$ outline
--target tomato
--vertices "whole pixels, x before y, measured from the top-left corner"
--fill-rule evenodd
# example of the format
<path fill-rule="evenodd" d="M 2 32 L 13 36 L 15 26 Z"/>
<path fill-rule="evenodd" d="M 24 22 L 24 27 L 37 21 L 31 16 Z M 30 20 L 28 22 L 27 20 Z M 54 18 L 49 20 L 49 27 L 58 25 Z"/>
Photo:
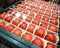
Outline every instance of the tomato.
<path fill-rule="evenodd" d="M 17 26 L 21 21 L 17 19 L 15 21 L 14 19 L 12 23 Z"/>
<path fill-rule="evenodd" d="M 48 29 L 54 32 L 57 32 L 57 28 L 54 26 L 49 26 Z"/>
<path fill-rule="evenodd" d="M 44 17 L 41 19 L 48 22 L 49 20 L 49 18 L 45 17 Z"/>
<path fill-rule="evenodd" d="M 27 9 L 27 10 L 32 11 L 32 8 L 30 7 L 28 8 Z"/>
<path fill-rule="evenodd" d="M 50 33 L 48 33 L 45 38 L 45 39 L 54 43 L 56 43 L 56 36 L 55 38 L 54 34 Z"/>
<path fill-rule="evenodd" d="M 45 23 L 43 23 L 39 25 L 42 26 L 40 27 L 47 28 L 47 24 Z"/>
<path fill-rule="evenodd" d="M 22 5 L 22 8 L 26 9 L 26 6 L 24 5 Z"/>
<path fill-rule="evenodd" d="M 37 19 L 35 19 L 31 22 L 37 25 L 39 25 L 40 21 Z"/>
<path fill-rule="evenodd" d="M 36 39 L 33 40 L 32 43 L 40 47 L 41 48 L 43 48 L 43 43 L 41 39 L 36 38 Z"/>
<path fill-rule="evenodd" d="M 40 10 L 39 14 L 40 12 L 40 14 L 44 14 L 44 10 Z"/>
<path fill-rule="evenodd" d="M 58 15 L 54 14 L 52 14 L 52 17 L 56 19 L 58 19 Z"/>
<path fill-rule="evenodd" d="M 24 40 L 31 42 L 32 38 L 32 35 L 25 33 L 27 34 L 23 34 L 22 37 Z"/>
<path fill-rule="evenodd" d="M 11 32 L 14 28 L 14 26 L 10 25 L 8 25 L 4 27 L 7 31 Z"/>
<path fill-rule="evenodd" d="M 50 19 L 50 23 L 57 25 L 58 25 L 58 22 L 56 20 L 52 19 L 51 21 Z"/>
<path fill-rule="evenodd" d="M 47 48 L 54 48 L 56 47 L 52 44 L 48 43 L 46 47 Z"/>
<path fill-rule="evenodd" d="M 22 23 L 20 26 L 20 28 L 25 29 L 26 29 L 27 25 L 26 23 Z"/>
<path fill-rule="evenodd" d="M 28 14 L 28 11 L 23 11 L 24 14 Z"/>
<path fill-rule="evenodd" d="M 45 15 L 48 16 L 52 15 L 49 13 L 51 12 L 46 11 Z"/>
<path fill-rule="evenodd" d="M 0 27 L 4 28 L 5 24 L 4 22 L 0 22 Z"/>
<path fill-rule="evenodd" d="M 33 31 L 35 27 L 34 25 L 30 25 L 28 28 L 28 31 L 32 33 L 33 33 Z"/>
<path fill-rule="evenodd" d="M 10 22 L 12 22 L 10 21 L 14 18 L 11 16 L 9 16 L 5 18 L 5 21 Z"/>
<path fill-rule="evenodd" d="M 31 22 L 32 18 L 31 17 L 29 17 L 25 19 L 27 20 L 25 21 Z"/>
<path fill-rule="evenodd" d="M 36 18 L 41 19 L 41 17 L 38 13 L 36 16 Z"/>
<path fill-rule="evenodd" d="M 13 31 L 13 35 L 14 34 L 17 36 L 21 36 L 22 31 L 20 29 L 16 29 Z"/>
<path fill-rule="evenodd" d="M 0 14 L 0 19 L 3 19 L 4 18 L 6 14 Z"/>
<path fill-rule="evenodd" d="M 30 12 L 29 16 L 34 17 L 34 13 L 32 12 Z"/>
<path fill-rule="evenodd" d="M 35 8 L 34 7 L 33 12 L 38 12 L 38 10 L 39 9 Z"/>
<path fill-rule="evenodd" d="M 38 37 L 39 36 L 43 38 L 45 34 L 45 30 L 41 28 L 39 29 L 37 29 L 35 33 Z"/>
<path fill-rule="evenodd" d="M 7 12 L 9 15 L 12 11 L 13 10 L 7 10 Z"/>

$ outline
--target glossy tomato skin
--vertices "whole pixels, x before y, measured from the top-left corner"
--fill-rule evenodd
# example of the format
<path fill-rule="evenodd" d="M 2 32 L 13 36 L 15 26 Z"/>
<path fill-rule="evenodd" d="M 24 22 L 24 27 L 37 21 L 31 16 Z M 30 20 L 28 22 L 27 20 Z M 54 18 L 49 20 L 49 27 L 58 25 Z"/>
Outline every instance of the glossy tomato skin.
<path fill-rule="evenodd" d="M 4 18 L 6 14 L 0 14 L 0 19 L 4 19 Z"/>
<path fill-rule="evenodd" d="M 34 25 L 30 25 L 28 28 L 28 31 L 32 33 L 33 33 L 33 31 L 35 27 Z"/>
<path fill-rule="evenodd" d="M 57 32 L 57 28 L 54 26 L 49 26 L 48 29 L 54 32 Z"/>
<path fill-rule="evenodd" d="M 27 14 L 28 14 L 28 11 L 25 11 L 22 13 Z"/>
<path fill-rule="evenodd" d="M 43 43 L 41 39 L 36 38 L 36 39 L 33 40 L 32 43 L 40 47 L 41 48 L 43 48 Z"/>
<path fill-rule="evenodd" d="M 37 19 L 41 19 L 41 16 L 37 14 L 36 17 Z"/>
<path fill-rule="evenodd" d="M 32 12 L 30 12 L 29 16 L 34 17 L 34 13 Z"/>
<path fill-rule="evenodd" d="M 25 19 L 27 20 L 25 21 L 31 22 L 32 18 L 31 17 L 29 17 Z"/>
<path fill-rule="evenodd" d="M 52 17 L 56 19 L 58 19 L 58 16 L 55 14 L 53 14 Z"/>
<path fill-rule="evenodd" d="M 13 35 L 14 34 L 17 36 L 21 36 L 22 31 L 20 29 L 16 29 L 13 31 Z"/>
<path fill-rule="evenodd" d="M 5 18 L 5 21 L 10 22 L 11 22 L 11 21 L 13 17 L 11 16 L 9 16 Z"/>
<path fill-rule="evenodd" d="M 17 26 L 21 21 L 17 19 L 15 21 L 14 19 L 12 23 Z"/>
<path fill-rule="evenodd" d="M 37 25 L 39 25 L 40 21 L 37 19 L 36 19 L 31 23 L 33 23 Z"/>
<path fill-rule="evenodd" d="M 47 24 L 45 23 L 43 23 L 39 25 L 42 26 L 40 27 L 47 28 Z"/>
<path fill-rule="evenodd" d="M 45 39 L 54 43 L 56 43 L 56 36 L 55 38 L 54 34 L 50 33 L 48 33 L 45 38 Z"/>
<path fill-rule="evenodd" d="M 49 18 L 45 17 L 44 17 L 41 19 L 48 22 L 49 20 Z"/>
<path fill-rule="evenodd" d="M 55 24 L 53 25 L 58 25 L 58 22 L 56 20 L 52 19 L 51 21 L 50 19 L 50 23 Z"/>
<path fill-rule="evenodd" d="M 56 47 L 52 44 L 48 43 L 46 47 L 47 48 L 54 48 Z"/>
<path fill-rule="evenodd" d="M 4 22 L 0 22 L 0 27 L 4 28 L 5 24 Z"/>
<path fill-rule="evenodd" d="M 27 34 L 23 34 L 22 37 L 24 40 L 31 42 L 32 38 L 32 35 L 25 33 Z"/>
<path fill-rule="evenodd" d="M 7 12 L 9 15 L 12 11 L 13 10 L 8 10 Z"/>
<path fill-rule="evenodd" d="M 22 23 L 20 26 L 20 28 L 24 29 L 25 30 L 27 26 L 27 24 L 26 23 Z"/>
<path fill-rule="evenodd" d="M 45 34 L 45 33 L 44 29 L 40 28 L 41 29 L 37 29 L 35 33 L 36 35 L 42 37 L 43 38 Z"/>
<path fill-rule="evenodd" d="M 7 31 L 11 32 L 14 28 L 14 26 L 10 25 L 8 25 L 4 27 Z"/>

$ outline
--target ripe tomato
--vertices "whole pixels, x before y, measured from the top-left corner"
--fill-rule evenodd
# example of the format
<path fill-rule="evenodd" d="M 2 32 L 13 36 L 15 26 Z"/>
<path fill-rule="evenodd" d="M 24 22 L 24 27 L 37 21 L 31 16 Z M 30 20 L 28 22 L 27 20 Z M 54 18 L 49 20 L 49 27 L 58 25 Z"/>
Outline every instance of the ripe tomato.
<path fill-rule="evenodd" d="M 24 14 L 28 14 L 28 11 L 23 11 Z"/>
<path fill-rule="evenodd" d="M 26 9 L 26 6 L 24 5 L 22 5 L 22 8 Z"/>
<path fill-rule="evenodd" d="M 52 19 L 51 21 L 50 19 L 50 23 L 57 25 L 58 25 L 58 22 L 56 20 Z"/>
<path fill-rule="evenodd" d="M 4 28 L 5 24 L 4 22 L 0 22 L 0 27 Z"/>
<path fill-rule="evenodd" d="M 48 29 L 54 32 L 57 32 L 57 28 L 54 26 L 49 26 Z"/>
<path fill-rule="evenodd" d="M 39 14 L 40 12 L 40 14 L 44 14 L 44 10 L 40 10 Z"/>
<path fill-rule="evenodd" d="M 36 38 L 36 39 L 33 40 L 32 43 L 40 47 L 41 48 L 43 48 L 43 43 L 41 39 Z"/>
<path fill-rule="evenodd" d="M 14 28 L 14 26 L 10 25 L 8 25 L 4 27 L 7 31 L 11 32 Z"/>
<path fill-rule="evenodd" d="M 20 26 L 20 28 L 24 29 L 25 30 L 27 26 L 27 24 L 26 23 L 22 23 Z"/>
<path fill-rule="evenodd" d="M 15 21 L 14 19 L 12 23 L 17 26 L 21 21 L 17 19 Z"/>
<path fill-rule="evenodd" d="M 48 22 L 49 20 L 49 18 L 45 17 L 44 17 L 41 19 Z"/>
<path fill-rule="evenodd" d="M 30 25 L 28 28 L 28 31 L 32 33 L 33 33 L 33 31 L 35 27 L 34 25 Z"/>
<path fill-rule="evenodd" d="M 40 27 L 47 28 L 47 24 L 45 23 L 43 23 L 39 25 L 42 26 Z"/>
<path fill-rule="evenodd" d="M 34 17 L 34 13 L 32 12 L 30 12 L 29 16 Z"/>
<path fill-rule="evenodd" d="M 36 19 L 31 23 L 33 23 L 37 25 L 39 25 L 40 21 L 37 19 Z"/>
<path fill-rule="evenodd" d="M 28 8 L 27 9 L 27 10 L 32 11 L 32 8 L 30 7 Z"/>
<path fill-rule="evenodd" d="M 50 33 L 48 33 L 45 38 L 45 39 L 54 43 L 56 43 L 56 36 L 55 38 L 54 34 Z"/>
<path fill-rule="evenodd" d="M 41 19 L 41 17 L 38 13 L 36 16 L 36 18 Z"/>
<path fill-rule="evenodd" d="M 3 19 L 4 18 L 6 14 L 0 14 L 0 19 Z"/>
<path fill-rule="evenodd" d="M 58 15 L 54 14 L 52 14 L 52 17 L 58 19 Z"/>
<path fill-rule="evenodd" d="M 56 47 L 52 44 L 48 43 L 46 47 L 47 48 L 54 48 Z"/>
<path fill-rule="evenodd" d="M 10 22 L 11 22 L 11 21 L 13 17 L 11 16 L 9 16 L 5 18 L 5 21 Z"/>
<path fill-rule="evenodd" d="M 38 10 L 39 9 L 35 8 L 34 7 L 33 12 L 38 12 Z"/>
<path fill-rule="evenodd" d="M 7 10 L 7 12 L 9 15 L 12 11 L 13 10 Z"/>
<path fill-rule="evenodd" d="M 22 37 L 23 39 L 30 42 L 32 39 L 32 35 L 25 33 L 27 34 L 23 34 Z"/>
<path fill-rule="evenodd" d="M 42 37 L 43 38 L 45 34 L 45 33 L 44 29 L 40 28 L 41 29 L 37 29 L 35 33 L 36 35 Z"/>
<path fill-rule="evenodd" d="M 16 29 L 13 31 L 13 35 L 14 34 L 17 36 L 21 36 L 22 31 L 20 29 Z"/>
<path fill-rule="evenodd" d="M 29 17 L 25 19 L 27 20 L 25 21 L 31 22 L 32 18 L 31 17 Z"/>
<path fill-rule="evenodd" d="M 46 11 L 45 15 L 48 16 L 52 15 L 49 13 L 51 12 Z"/>

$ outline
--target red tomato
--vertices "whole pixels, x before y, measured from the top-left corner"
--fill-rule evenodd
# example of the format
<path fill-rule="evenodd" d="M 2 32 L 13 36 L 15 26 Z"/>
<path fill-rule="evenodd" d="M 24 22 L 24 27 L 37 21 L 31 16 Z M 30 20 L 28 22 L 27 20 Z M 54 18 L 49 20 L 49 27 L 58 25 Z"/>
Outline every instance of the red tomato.
<path fill-rule="evenodd" d="M 0 27 L 4 28 L 5 24 L 4 22 L 0 22 Z"/>
<path fill-rule="evenodd" d="M 10 25 L 8 25 L 4 27 L 7 31 L 11 32 L 14 28 L 14 26 Z"/>
<path fill-rule="evenodd" d="M 30 25 L 28 28 L 28 31 L 32 33 L 33 33 L 33 31 L 35 27 L 34 25 Z"/>
<path fill-rule="evenodd" d="M 38 12 L 38 9 L 34 8 L 33 11 L 34 12 Z"/>
<path fill-rule="evenodd" d="M 36 18 L 41 19 L 41 17 L 38 13 L 36 16 Z"/>
<path fill-rule="evenodd" d="M 34 13 L 32 12 L 30 12 L 29 16 L 34 17 Z"/>
<path fill-rule="evenodd" d="M 12 11 L 13 10 L 7 10 L 7 12 L 9 15 Z"/>
<path fill-rule="evenodd" d="M 3 19 L 4 18 L 6 14 L 0 14 L 0 19 Z"/>
<path fill-rule="evenodd" d="M 11 16 L 9 16 L 4 19 L 8 22 L 12 22 L 11 21 L 13 17 Z"/>
<path fill-rule="evenodd" d="M 27 20 L 25 21 L 31 22 L 32 18 L 31 17 L 29 17 L 25 19 Z"/>
<path fill-rule="evenodd" d="M 19 26 L 23 29 L 26 29 L 27 25 L 26 23 L 23 23 Z"/>
<path fill-rule="evenodd" d="M 50 19 L 50 23 L 57 25 L 58 25 L 58 22 L 56 20 L 52 19 L 51 21 Z"/>
<path fill-rule="evenodd" d="M 52 44 L 48 43 L 46 47 L 47 48 L 54 48 L 56 47 Z"/>
<path fill-rule="evenodd" d="M 44 14 L 44 10 L 40 10 L 39 14 L 40 12 L 40 14 Z"/>
<path fill-rule="evenodd" d="M 28 8 L 27 9 L 27 10 L 32 11 L 32 8 L 30 7 Z"/>
<path fill-rule="evenodd" d="M 20 29 L 16 29 L 13 31 L 13 35 L 14 34 L 17 36 L 21 36 L 22 31 Z"/>
<path fill-rule="evenodd" d="M 33 23 L 37 25 L 39 25 L 40 21 L 37 19 L 36 19 L 31 23 Z"/>
<path fill-rule="evenodd" d="M 49 20 L 49 18 L 45 17 L 44 17 L 41 19 L 48 22 Z"/>
<path fill-rule="evenodd" d="M 57 28 L 54 26 L 49 26 L 48 29 L 52 31 L 57 32 Z"/>
<path fill-rule="evenodd" d="M 27 34 L 23 34 L 22 37 L 24 40 L 31 42 L 32 38 L 32 35 L 25 33 Z"/>
<path fill-rule="evenodd" d="M 32 43 L 40 47 L 41 48 L 43 48 L 43 43 L 41 39 L 36 38 L 36 39 L 33 40 Z"/>
<path fill-rule="evenodd" d="M 25 5 L 21 5 L 23 6 L 21 7 L 25 9 L 27 7 Z"/>
<path fill-rule="evenodd" d="M 58 19 L 58 15 L 54 14 L 53 13 L 52 17 Z"/>
<path fill-rule="evenodd" d="M 45 34 L 45 33 L 44 29 L 40 28 L 41 29 L 37 29 L 35 33 L 36 35 L 42 37 L 43 38 Z"/>
<path fill-rule="evenodd" d="M 21 21 L 17 19 L 15 21 L 14 19 L 12 23 L 17 26 Z"/>
<path fill-rule="evenodd" d="M 47 10 L 45 14 L 46 16 L 50 16 L 51 15 Z"/>
<path fill-rule="evenodd" d="M 42 23 L 40 26 L 44 28 L 47 28 L 47 24 L 46 23 Z"/>
<path fill-rule="evenodd" d="M 22 13 L 27 14 L 28 14 L 28 11 L 25 11 Z"/>
<path fill-rule="evenodd" d="M 54 34 L 50 33 L 48 33 L 45 38 L 45 39 L 54 43 L 56 43 L 56 36 L 55 38 Z"/>

